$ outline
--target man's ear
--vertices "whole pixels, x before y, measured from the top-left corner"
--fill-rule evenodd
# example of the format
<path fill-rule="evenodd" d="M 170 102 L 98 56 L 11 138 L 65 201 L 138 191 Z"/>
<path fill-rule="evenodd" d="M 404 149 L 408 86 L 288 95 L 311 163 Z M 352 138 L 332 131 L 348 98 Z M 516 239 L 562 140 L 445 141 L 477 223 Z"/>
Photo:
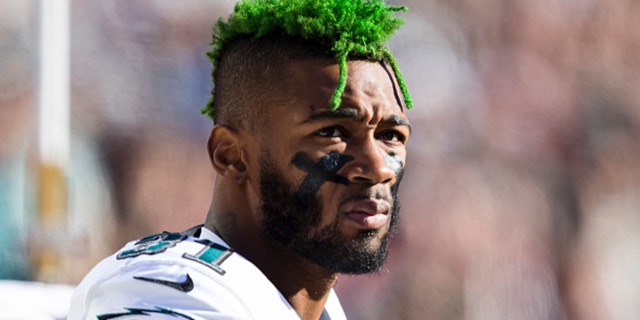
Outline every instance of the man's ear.
<path fill-rule="evenodd" d="M 238 131 L 230 127 L 222 125 L 215 125 L 212 130 L 207 144 L 208 152 L 212 165 L 218 174 L 232 180 L 237 183 L 241 183 L 245 180 L 247 173 L 245 160 L 243 156 L 241 136 Z"/>

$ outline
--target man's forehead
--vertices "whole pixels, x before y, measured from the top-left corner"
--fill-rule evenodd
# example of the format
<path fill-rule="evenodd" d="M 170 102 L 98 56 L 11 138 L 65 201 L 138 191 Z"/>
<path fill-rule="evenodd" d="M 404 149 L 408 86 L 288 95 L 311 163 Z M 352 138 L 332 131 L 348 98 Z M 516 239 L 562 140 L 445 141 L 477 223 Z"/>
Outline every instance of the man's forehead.
<path fill-rule="evenodd" d="M 389 125 L 404 126 L 408 127 L 411 131 L 411 126 L 409 120 L 404 112 L 380 112 L 378 108 L 374 108 L 370 111 L 366 109 L 340 106 L 342 107 L 335 110 L 326 109 L 316 110 L 309 115 L 304 122 L 310 122 L 334 119 L 338 120 L 341 119 L 345 119 L 357 122 L 362 122 L 379 121 Z"/>
<path fill-rule="evenodd" d="M 348 62 L 348 71 L 341 105 L 335 110 L 357 108 L 363 104 L 368 105 L 372 104 L 391 107 L 389 111 L 405 114 L 404 100 L 400 96 L 395 78 L 384 63 L 361 60 L 353 60 Z M 329 100 L 338 87 L 340 70 L 336 61 L 331 59 L 311 59 L 291 62 L 290 75 L 286 80 L 295 98 L 314 102 L 308 106 L 313 114 L 332 109 Z"/>

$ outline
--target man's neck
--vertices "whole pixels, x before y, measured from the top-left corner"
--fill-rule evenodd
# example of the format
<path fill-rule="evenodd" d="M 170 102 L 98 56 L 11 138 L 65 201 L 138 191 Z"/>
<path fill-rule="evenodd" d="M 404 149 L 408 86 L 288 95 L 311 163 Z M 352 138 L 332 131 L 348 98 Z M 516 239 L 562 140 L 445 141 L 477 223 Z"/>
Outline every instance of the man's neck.
<path fill-rule="evenodd" d="M 253 263 L 264 274 L 286 299 L 303 320 L 318 320 L 323 312 L 325 304 L 333 287 L 337 280 L 338 274 L 321 267 L 274 240 L 266 237 L 262 232 L 260 226 L 250 223 L 250 218 L 239 213 L 249 211 L 248 207 L 241 208 L 212 205 L 205 226 L 214 231 L 234 250 Z M 233 201 L 234 204 L 252 203 L 249 198 L 244 201 Z M 222 197 L 223 190 L 217 194 Z M 218 204 L 227 202 L 213 202 Z"/>
<path fill-rule="evenodd" d="M 253 239 L 252 246 L 246 246 L 247 242 L 234 241 L 234 237 L 227 237 L 228 244 L 237 252 L 253 263 L 270 281 L 280 292 L 303 320 L 318 320 L 323 312 L 325 304 L 333 287 L 337 283 L 338 274 L 321 267 L 288 248 L 282 246 L 271 239 Z M 262 244 L 256 247 L 256 243 Z"/>
<path fill-rule="evenodd" d="M 331 272 L 304 258 L 295 253 L 286 253 L 287 249 L 277 249 L 278 253 L 271 253 L 280 255 L 278 258 L 268 257 L 264 260 L 260 259 L 254 262 L 287 300 L 303 320 L 318 320 L 322 313 L 330 293 L 337 281 L 338 273 Z"/>

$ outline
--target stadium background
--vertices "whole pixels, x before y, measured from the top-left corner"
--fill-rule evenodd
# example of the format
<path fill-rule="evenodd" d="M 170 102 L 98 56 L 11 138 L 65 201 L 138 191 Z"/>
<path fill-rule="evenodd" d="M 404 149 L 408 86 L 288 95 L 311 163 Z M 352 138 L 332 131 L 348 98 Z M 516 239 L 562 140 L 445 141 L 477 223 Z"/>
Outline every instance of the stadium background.
<path fill-rule="evenodd" d="M 640 109 L 640 2 L 629 0 L 482 0 L 405 0 L 391 3 L 409 6 L 405 25 L 389 43 L 402 69 L 416 105 L 410 112 L 413 130 L 405 180 L 402 189 L 403 214 L 388 264 L 381 274 L 341 278 L 337 289 L 350 319 L 633 319 L 640 311 Z M 42 200 L 38 164 L 39 17 L 40 1 L 0 0 L 0 279 L 75 285 L 98 260 L 132 239 L 163 230 L 182 230 L 201 222 L 206 214 L 214 177 L 204 148 L 211 122 L 199 114 L 210 90 L 209 65 L 205 57 L 213 21 L 231 11 L 234 1 L 212 0 L 168 1 L 71 1 L 70 161 L 64 215 L 53 232 L 41 220 Z M 0 306 L 11 304 L 12 290 L 0 290 Z"/>

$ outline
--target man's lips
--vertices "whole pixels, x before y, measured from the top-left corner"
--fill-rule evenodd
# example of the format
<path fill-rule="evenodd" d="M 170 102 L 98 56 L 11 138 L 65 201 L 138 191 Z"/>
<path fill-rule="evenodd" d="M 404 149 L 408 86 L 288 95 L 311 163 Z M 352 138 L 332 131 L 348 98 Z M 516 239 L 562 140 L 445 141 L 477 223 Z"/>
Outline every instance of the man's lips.
<path fill-rule="evenodd" d="M 343 207 L 346 217 L 360 228 L 365 229 L 379 229 L 387 225 L 389 217 L 389 213 L 391 210 L 391 204 L 387 201 L 375 199 L 360 199 L 358 200 L 348 201 Z"/>

